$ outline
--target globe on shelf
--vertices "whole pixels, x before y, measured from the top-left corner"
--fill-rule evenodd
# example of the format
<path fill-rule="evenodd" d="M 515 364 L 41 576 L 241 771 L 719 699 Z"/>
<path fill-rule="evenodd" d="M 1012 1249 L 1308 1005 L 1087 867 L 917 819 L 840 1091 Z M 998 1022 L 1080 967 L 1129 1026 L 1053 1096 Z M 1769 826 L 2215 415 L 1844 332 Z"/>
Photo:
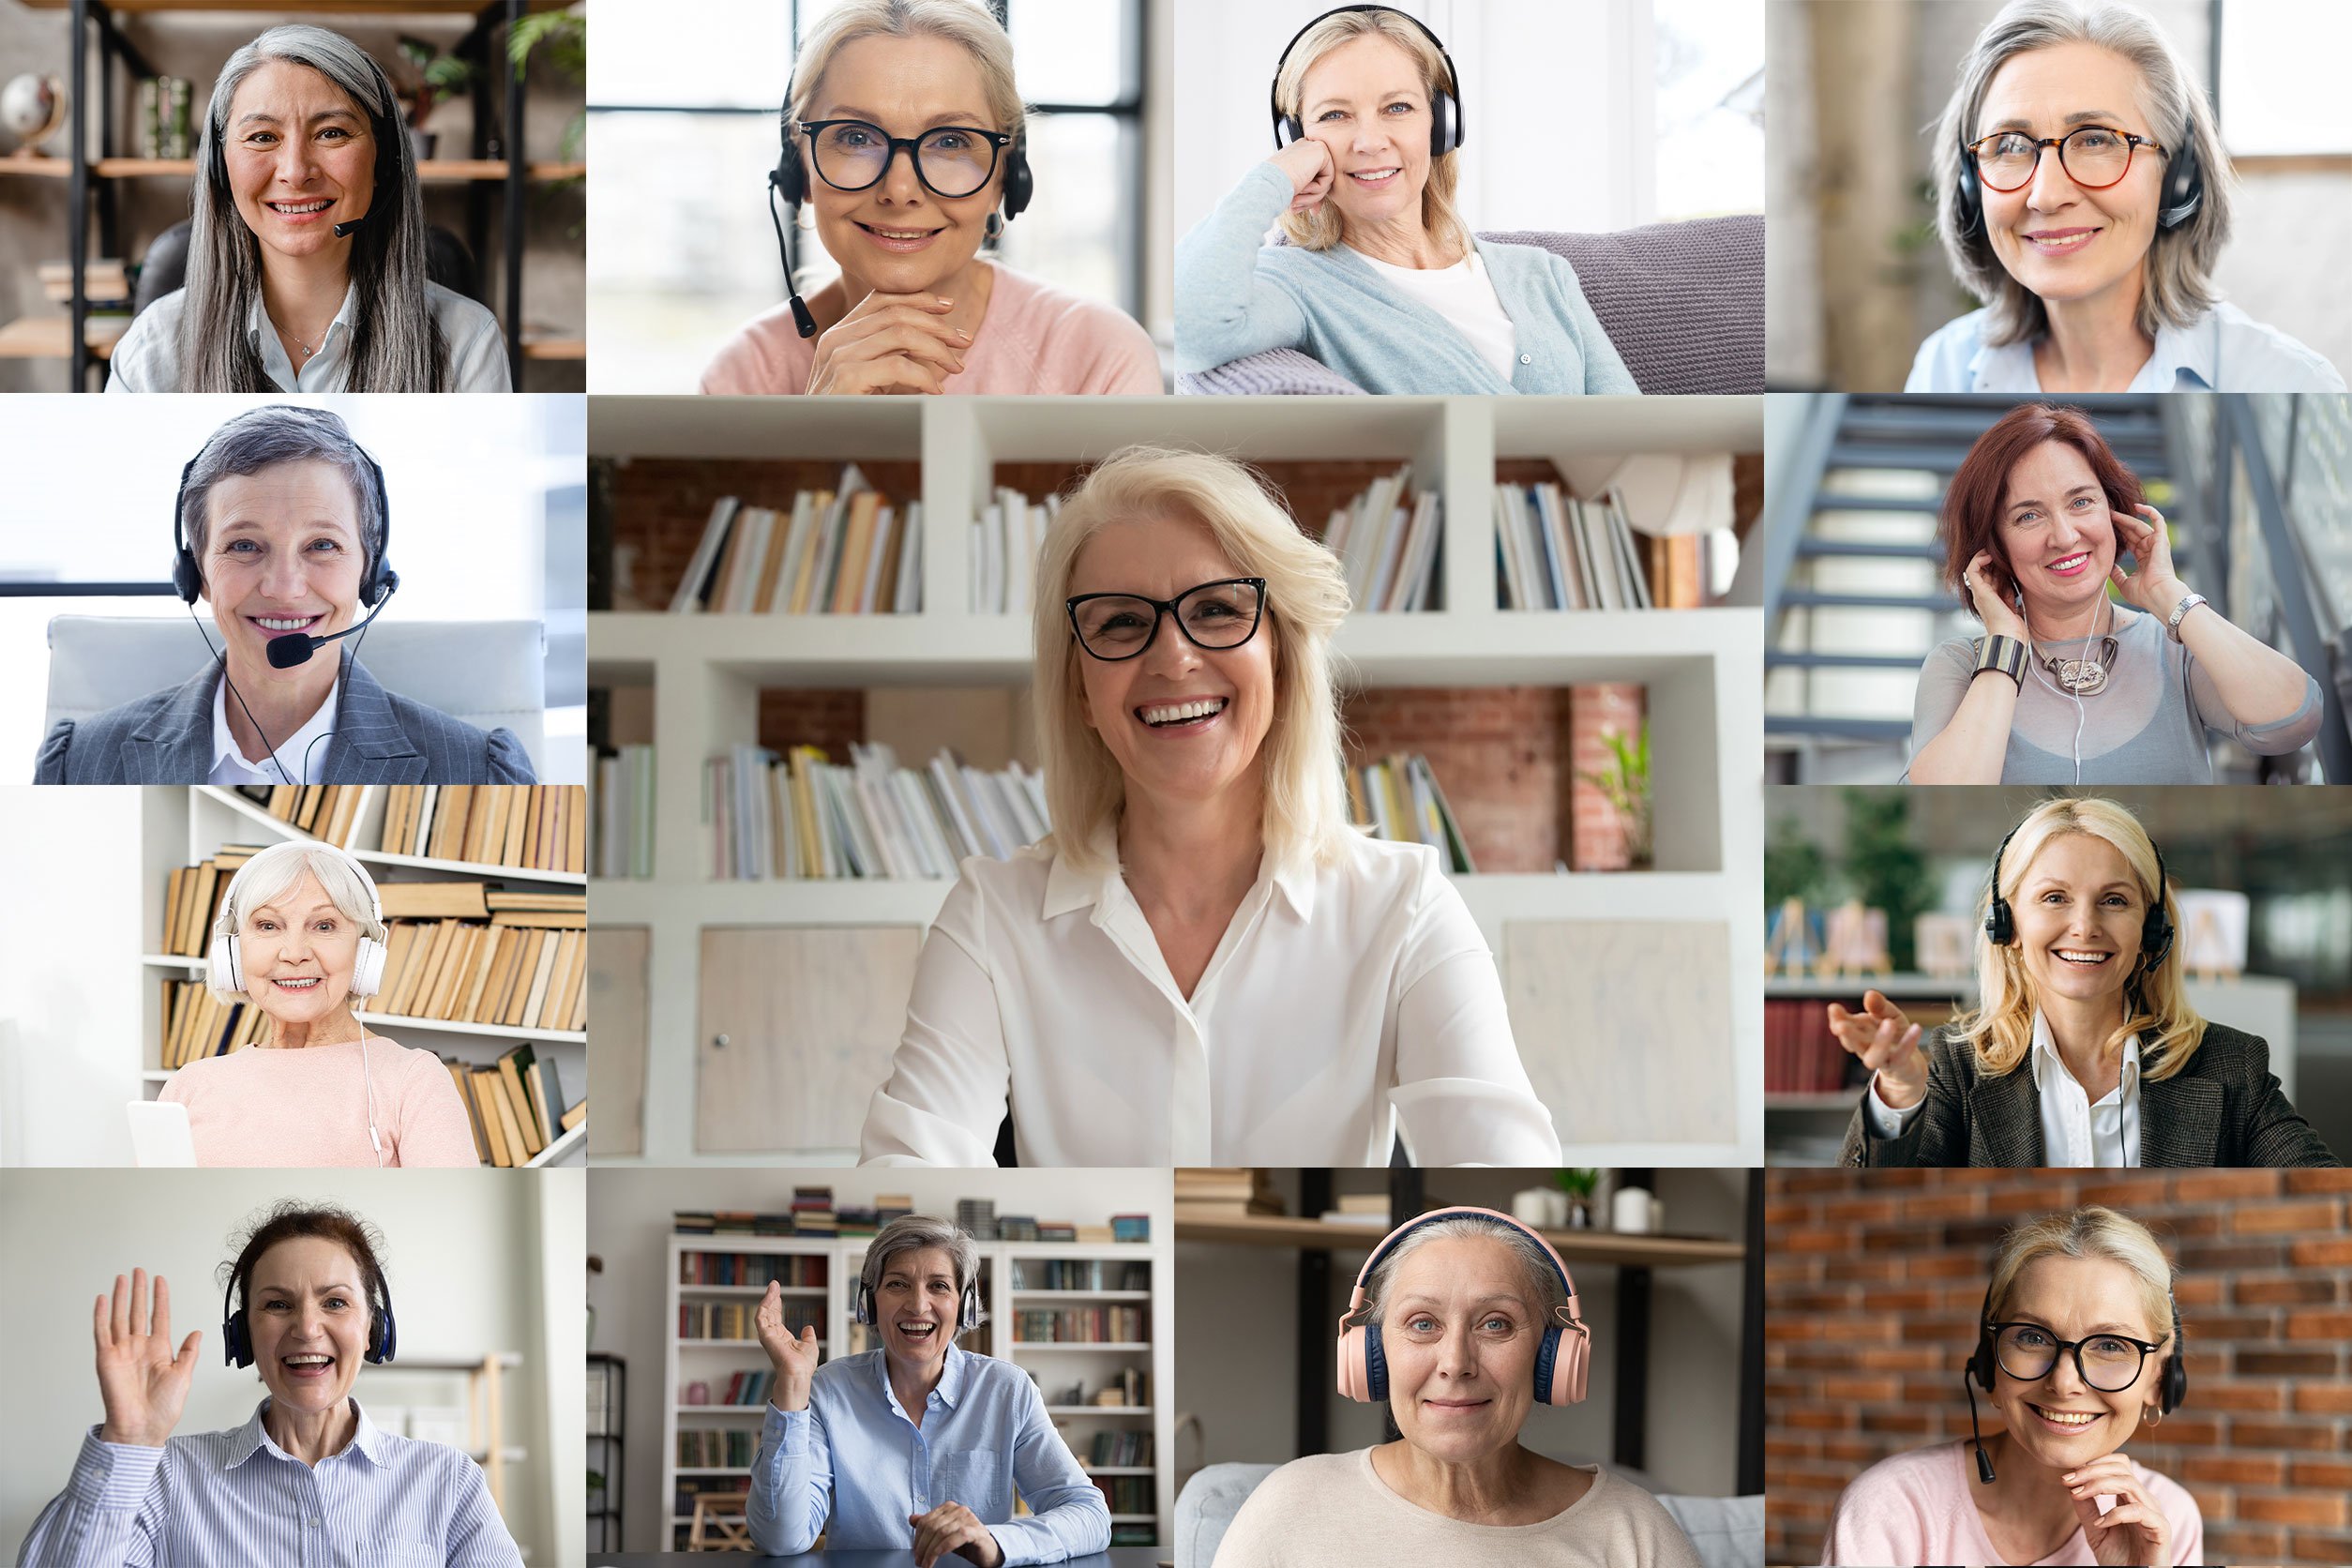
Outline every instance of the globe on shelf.
<path fill-rule="evenodd" d="M 28 156 L 44 156 L 37 145 L 61 128 L 67 116 L 67 99 L 63 83 L 55 77 L 28 73 L 17 76 L 0 87 L 0 128 L 14 136 Z"/>

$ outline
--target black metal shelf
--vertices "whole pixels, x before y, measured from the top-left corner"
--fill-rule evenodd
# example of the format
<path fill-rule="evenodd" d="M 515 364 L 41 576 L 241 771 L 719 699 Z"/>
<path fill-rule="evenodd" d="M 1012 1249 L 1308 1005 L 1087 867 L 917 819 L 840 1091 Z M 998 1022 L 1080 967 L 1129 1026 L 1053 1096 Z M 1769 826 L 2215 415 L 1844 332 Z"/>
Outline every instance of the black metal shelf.
<path fill-rule="evenodd" d="M 589 1378 L 606 1378 L 605 1432 L 586 1434 L 587 1442 L 608 1444 L 610 1462 L 605 1466 L 604 1508 L 589 1510 L 586 1516 L 598 1539 L 589 1546 L 592 1551 L 617 1551 L 625 1549 L 623 1535 L 623 1480 L 625 1471 L 626 1357 L 591 1351 L 586 1358 Z"/>

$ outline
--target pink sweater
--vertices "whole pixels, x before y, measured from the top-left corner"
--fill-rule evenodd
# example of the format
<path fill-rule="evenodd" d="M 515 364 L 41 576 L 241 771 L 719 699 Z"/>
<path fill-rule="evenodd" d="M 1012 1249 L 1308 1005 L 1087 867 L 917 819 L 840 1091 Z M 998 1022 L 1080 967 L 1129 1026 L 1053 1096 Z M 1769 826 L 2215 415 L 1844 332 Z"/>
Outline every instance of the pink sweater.
<path fill-rule="evenodd" d="M 1067 293 L 990 262 L 995 276 L 987 312 L 965 354 L 965 370 L 945 379 L 944 391 L 955 395 L 1158 395 L 1162 389 L 1157 355 L 1150 338 L 1132 319 L 1110 306 Z M 801 339 L 786 304 L 756 317 L 721 349 L 701 378 L 702 393 L 730 395 L 802 394 L 807 387 L 818 339 Z"/>
<path fill-rule="evenodd" d="M 250 1048 L 188 1063 L 165 1083 L 160 1098 L 188 1106 L 198 1165 L 209 1167 L 374 1167 L 378 1158 L 368 1133 L 369 1080 L 372 1080 L 375 1125 L 383 1140 L 383 1164 L 391 1167 L 473 1167 L 480 1164 L 468 1116 L 446 1067 L 433 1055 L 370 1034 L 366 1043 L 366 1078 L 360 1042 L 285 1049 Z"/>
<path fill-rule="evenodd" d="M 1894 1455 L 1873 1466 L 1849 1484 L 1838 1500 L 1823 1548 L 1822 1564 L 1992 1564 L 2000 1561 L 1985 1532 L 1971 1494 L 1974 1474 L 1972 1451 L 1966 1442 L 1952 1442 Z M 2170 1524 L 2173 1563 L 2193 1564 L 2204 1561 L 2201 1514 L 2194 1498 L 2180 1485 L 2133 1461 L 2133 1471 Z M 2096 1562 L 2079 1527 L 2057 1550 L 2035 1564 L 2079 1565 Z"/>

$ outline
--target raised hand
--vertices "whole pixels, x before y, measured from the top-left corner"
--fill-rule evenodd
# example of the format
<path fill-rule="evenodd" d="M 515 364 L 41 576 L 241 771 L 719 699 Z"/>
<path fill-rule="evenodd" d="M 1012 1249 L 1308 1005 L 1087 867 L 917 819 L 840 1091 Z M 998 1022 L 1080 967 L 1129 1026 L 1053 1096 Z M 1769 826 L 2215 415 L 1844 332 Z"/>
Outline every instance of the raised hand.
<path fill-rule="evenodd" d="M 771 1281 L 755 1312 L 755 1325 L 760 1342 L 768 1356 L 775 1372 L 776 1387 L 772 1401 L 778 1410 L 789 1411 L 807 1409 L 820 1356 L 815 1325 L 806 1325 L 796 1338 L 784 1322 L 780 1282 Z"/>
<path fill-rule="evenodd" d="M 1275 152 L 1268 160 L 1284 172 L 1293 183 L 1294 194 L 1289 211 L 1310 210 L 1320 204 L 1328 195 L 1336 174 L 1331 153 L 1323 143 L 1311 137 L 1304 137 Z"/>
<path fill-rule="evenodd" d="M 948 1501 L 920 1515 L 909 1515 L 909 1523 L 915 1528 L 913 1553 L 917 1568 L 933 1568 L 941 1558 L 952 1552 L 983 1568 L 1001 1568 L 1004 1553 L 986 1526 L 962 1503 Z"/>
<path fill-rule="evenodd" d="M 2138 569 L 2127 574 L 2118 562 L 2111 570 L 2111 580 L 2129 604 L 2165 620 L 2188 591 L 2176 576 L 2170 552 L 2168 532 L 2162 515 L 2153 507 L 2143 505 L 2136 508 L 2138 516 L 2110 511 L 2119 550 L 2135 556 Z"/>
<path fill-rule="evenodd" d="M 2142 1487 L 2124 1454 L 2115 1451 L 2061 1475 L 2096 1562 L 2106 1565 L 2169 1564 L 2173 1562 L 2169 1521 Z M 2096 1500 L 2103 1495 L 2117 1499 L 2117 1505 L 2102 1515 Z"/>
<path fill-rule="evenodd" d="M 1893 1109 L 1907 1109 L 1924 1098 L 1929 1066 L 1919 1043 L 1922 1030 L 1882 993 L 1873 988 L 1865 994 L 1863 1011 L 1854 1014 L 1834 1002 L 1828 1005 L 1828 1024 L 1840 1046 L 1876 1074 L 1878 1095 Z"/>
<path fill-rule="evenodd" d="M 2005 635 L 2025 642 L 2030 640 L 2021 613 L 2003 594 L 2007 579 L 2003 568 L 1989 550 L 1981 550 L 1972 557 L 1963 575 L 1963 583 L 1988 635 Z"/>
<path fill-rule="evenodd" d="M 889 294 L 877 292 L 868 295 L 816 339 L 816 353 L 807 391 L 811 395 L 936 394 L 942 392 L 944 379 L 964 369 L 964 355 L 972 342 L 970 333 L 944 322 L 954 303 L 933 294 Z"/>
<path fill-rule="evenodd" d="M 195 1366 L 203 1331 L 191 1331 L 174 1356 L 171 1344 L 168 1283 L 159 1275 L 153 1280 L 151 1314 L 147 1278 L 143 1269 L 135 1269 L 131 1277 L 115 1277 L 111 1304 L 107 1296 L 95 1297 L 94 1320 L 98 1375 L 105 1410 L 100 1440 L 136 1446 L 161 1447 L 180 1418 Z"/>

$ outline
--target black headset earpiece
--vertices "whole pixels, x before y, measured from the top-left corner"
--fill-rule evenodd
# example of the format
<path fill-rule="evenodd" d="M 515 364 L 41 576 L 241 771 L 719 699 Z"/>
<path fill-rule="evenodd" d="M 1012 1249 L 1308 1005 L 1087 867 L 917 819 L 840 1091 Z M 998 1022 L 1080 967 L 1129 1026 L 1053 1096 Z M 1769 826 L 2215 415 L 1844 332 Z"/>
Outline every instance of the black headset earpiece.
<path fill-rule="evenodd" d="M 1971 149 L 1964 139 L 1959 149 L 1959 172 L 1955 190 L 1955 209 L 1959 219 L 1959 227 L 1963 236 L 1973 237 L 1983 233 L 1982 190 L 1975 168 Z"/>
<path fill-rule="evenodd" d="M 2157 861 L 2158 880 L 2156 895 L 2143 922 L 2140 976 L 2144 976 L 2160 967 L 2168 955 L 2175 939 L 2175 930 L 2166 902 L 2168 877 L 2161 849 L 2150 837 L 2150 848 Z M 2015 941 L 2014 914 L 2000 890 L 2000 870 L 2005 852 L 2018 828 L 2014 826 L 1999 844 L 1992 864 L 1991 896 L 1983 930 L 1995 946 L 2008 946 Z"/>
<path fill-rule="evenodd" d="M 2017 828 L 2013 826 L 1998 845 L 1992 866 L 1990 900 L 1983 927 L 1984 933 L 1994 946 L 2010 946 L 2015 940 L 2013 914 L 2000 889 L 2000 872 L 2003 856 Z"/>
<path fill-rule="evenodd" d="M 1277 150 L 1304 137 L 1304 124 L 1297 115 L 1284 114 L 1275 97 L 1282 71 L 1289 55 L 1306 32 L 1333 15 L 1352 13 L 1387 12 L 1403 18 L 1420 31 L 1437 51 L 1445 67 L 1447 89 L 1433 100 L 1430 148 L 1433 158 L 1460 148 L 1465 139 L 1465 123 L 1457 71 L 1442 40 L 1421 20 L 1393 7 L 1379 5 L 1353 5 L 1335 8 L 1315 17 L 1294 34 L 1282 52 L 1268 94 Z"/>
<path fill-rule="evenodd" d="M 389 1295 L 388 1281 L 379 1274 L 369 1296 L 370 1321 L 369 1341 L 362 1358 L 370 1364 L 384 1364 L 394 1360 L 397 1353 L 397 1326 Z M 240 1304 L 232 1312 L 229 1304 L 239 1297 L 244 1276 L 234 1271 L 224 1296 L 223 1345 L 225 1364 L 235 1368 L 250 1367 L 254 1361 L 247 1307 Z"/>
<path fill-rule="evenodd" d="M 2185 128 L 2178 154 L 2167 158 L 2159 223 L 2160 230 L 2172 231 L 2192 219 L 2201 207 L 2204 192 L 2204 177 L 2201 162 L 2195 152 L 2193 124 Z"/>

